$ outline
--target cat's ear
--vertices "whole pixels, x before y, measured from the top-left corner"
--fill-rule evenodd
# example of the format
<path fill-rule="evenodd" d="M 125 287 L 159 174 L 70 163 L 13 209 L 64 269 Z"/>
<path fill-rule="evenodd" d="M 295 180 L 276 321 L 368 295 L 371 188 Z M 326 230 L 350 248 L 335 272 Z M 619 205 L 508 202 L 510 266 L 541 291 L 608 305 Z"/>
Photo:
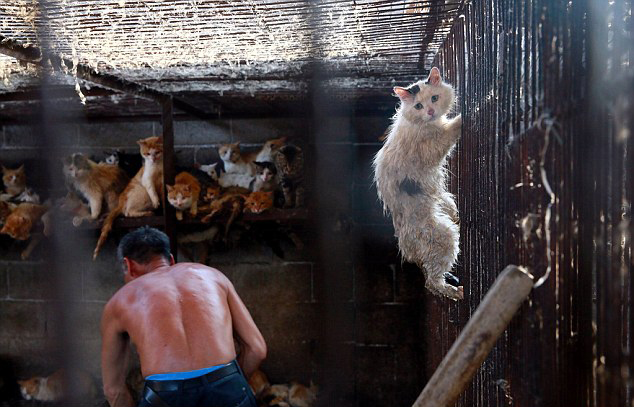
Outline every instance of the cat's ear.
<path fill-rule="evenodd" d="M 401 87 L 394 87 L 394 93 L 398 96 L 401 101 L 406 102 L 413 102 L 414 98 L 414 96 L 408 89 Z"/>
<path fill-rule="evenodd" d="M 259 167 L 264 167 L 264 164 L 262 162 L 254 161 L 253 162 L 254 164 Z"/>
<path fill-rule="evenodd" d="M 21 165 L 21 166 L 16 169 L 16 171 L 20 172 L 24 172 L 24 164 Z"/>
<path fill-rule="evenodd" d="M 437 67 L 433 67 L 430 72 L 429 76 L 427 80 L 427 83 L 431 85 L 436 86 L 440 84 L 442 80 L 439 69 Z"/>
<path fill-rule="evenodd" d="M 173 190 L 174 186 L 166 184 L 166 187 L 169 193 L 170 192 Z"/>

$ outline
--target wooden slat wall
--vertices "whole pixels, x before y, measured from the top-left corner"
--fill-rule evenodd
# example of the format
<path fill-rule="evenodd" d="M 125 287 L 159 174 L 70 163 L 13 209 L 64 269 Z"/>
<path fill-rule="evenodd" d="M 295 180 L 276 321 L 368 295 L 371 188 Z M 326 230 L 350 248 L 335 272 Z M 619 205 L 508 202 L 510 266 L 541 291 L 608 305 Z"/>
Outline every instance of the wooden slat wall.
<path fill-rule="evenodd" d="M 482 367 L 458 406 L 581 406 L 614 407 L 632 405 L 631 298 L 632 291 L 631 208 L 634 179 L 631 130 L 634 122 L 633 36 L 630 1 L 560 2 L 552 0 L 500 0 L 469 3 L 436 57 L 435 64 L 458 90 L 459 106 L 464 118 L 463 137 L 451 162 L 451 188 L 457 194 L 461 216 L 461 254 L 458 274 L 465 285 L 466 301 L 459 303 L 429 298 L 425 323 L 428 330 L 426 372 L 430 376 L 504 265 L 513 263 L 528 267 L 538 279 L 550 269 L 550 276 L 534 292 Z M 552 190 L 552 201 L 545 180 Z"/>

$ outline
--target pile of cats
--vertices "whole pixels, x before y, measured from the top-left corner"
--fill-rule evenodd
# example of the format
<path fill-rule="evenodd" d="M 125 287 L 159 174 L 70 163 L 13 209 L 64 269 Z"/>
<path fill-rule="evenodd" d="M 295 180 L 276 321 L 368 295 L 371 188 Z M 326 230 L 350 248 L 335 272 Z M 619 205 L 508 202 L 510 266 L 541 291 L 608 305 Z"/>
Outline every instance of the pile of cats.
<path fill-rule="evenodd" d="M 462 121 L 460 115 L 449 120 L 446 115 L 454 105 L 454 89 L 443 81 L 437 68 L 432 69 L 426 82 L 420 81 L 406 88 L 398 87 L 393 88 L 401 102 L 381 149 L 374 158 L 375 181 L 379 197 L 383 202 L 384 210 L 391 214 L 400 251 L 404 260 L 415 263 L 424 271 L 426 278 L 426 287 L 435 294 L 443 295 L 455 300 L 464 298 L 463 288 L 451 272 L 459 252 L 459 240 L 458 211 L 452 194 L 447 191 L 446 160 L 461 135 Z"/>
<path fill-rule="evenodd" d="M 279 384 L 271 385 L 267 377 L 260 369 L 253 373 L 249 379 L 249 384 L 260 407 L 312 407 L 317 398 L 318 387 L 311 382 L 310 387 L 294 381 L 288 384 Z"/>

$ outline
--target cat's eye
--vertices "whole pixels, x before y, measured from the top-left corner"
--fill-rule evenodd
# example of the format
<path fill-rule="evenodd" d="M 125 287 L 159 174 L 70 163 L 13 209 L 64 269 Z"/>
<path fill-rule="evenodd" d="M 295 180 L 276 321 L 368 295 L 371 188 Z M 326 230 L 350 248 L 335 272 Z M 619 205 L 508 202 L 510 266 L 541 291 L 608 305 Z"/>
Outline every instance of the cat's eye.
<path fill-rule="evenodd" d="M 438 95 L 434 95 L 431 97 L 431 101 L 434 103 L 438 101 L 439 97 Z"/>
<path fill-rule="evenodd" d="M 422 109 L 423 105 L 420 103 L 416 103 L 418 104 L 414 105 L 414 108 L 418 110 Z"/>

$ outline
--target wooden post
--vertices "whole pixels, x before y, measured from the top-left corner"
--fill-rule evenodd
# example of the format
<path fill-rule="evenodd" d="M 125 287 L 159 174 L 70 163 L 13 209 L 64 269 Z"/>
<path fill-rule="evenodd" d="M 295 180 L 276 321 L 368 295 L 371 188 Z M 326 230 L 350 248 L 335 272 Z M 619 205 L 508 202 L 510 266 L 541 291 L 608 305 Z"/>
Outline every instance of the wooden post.
<path fill-rule="evenodd" d="M 528 272 L 514 265 L 509 265 L 501 273 L 435 372 L 412 407 L 449 407 L 453 406 L 487 356 L 497 340 L 507 327 L 516 312 L 532 290 L 533 284 L 533 277 Z"/>

